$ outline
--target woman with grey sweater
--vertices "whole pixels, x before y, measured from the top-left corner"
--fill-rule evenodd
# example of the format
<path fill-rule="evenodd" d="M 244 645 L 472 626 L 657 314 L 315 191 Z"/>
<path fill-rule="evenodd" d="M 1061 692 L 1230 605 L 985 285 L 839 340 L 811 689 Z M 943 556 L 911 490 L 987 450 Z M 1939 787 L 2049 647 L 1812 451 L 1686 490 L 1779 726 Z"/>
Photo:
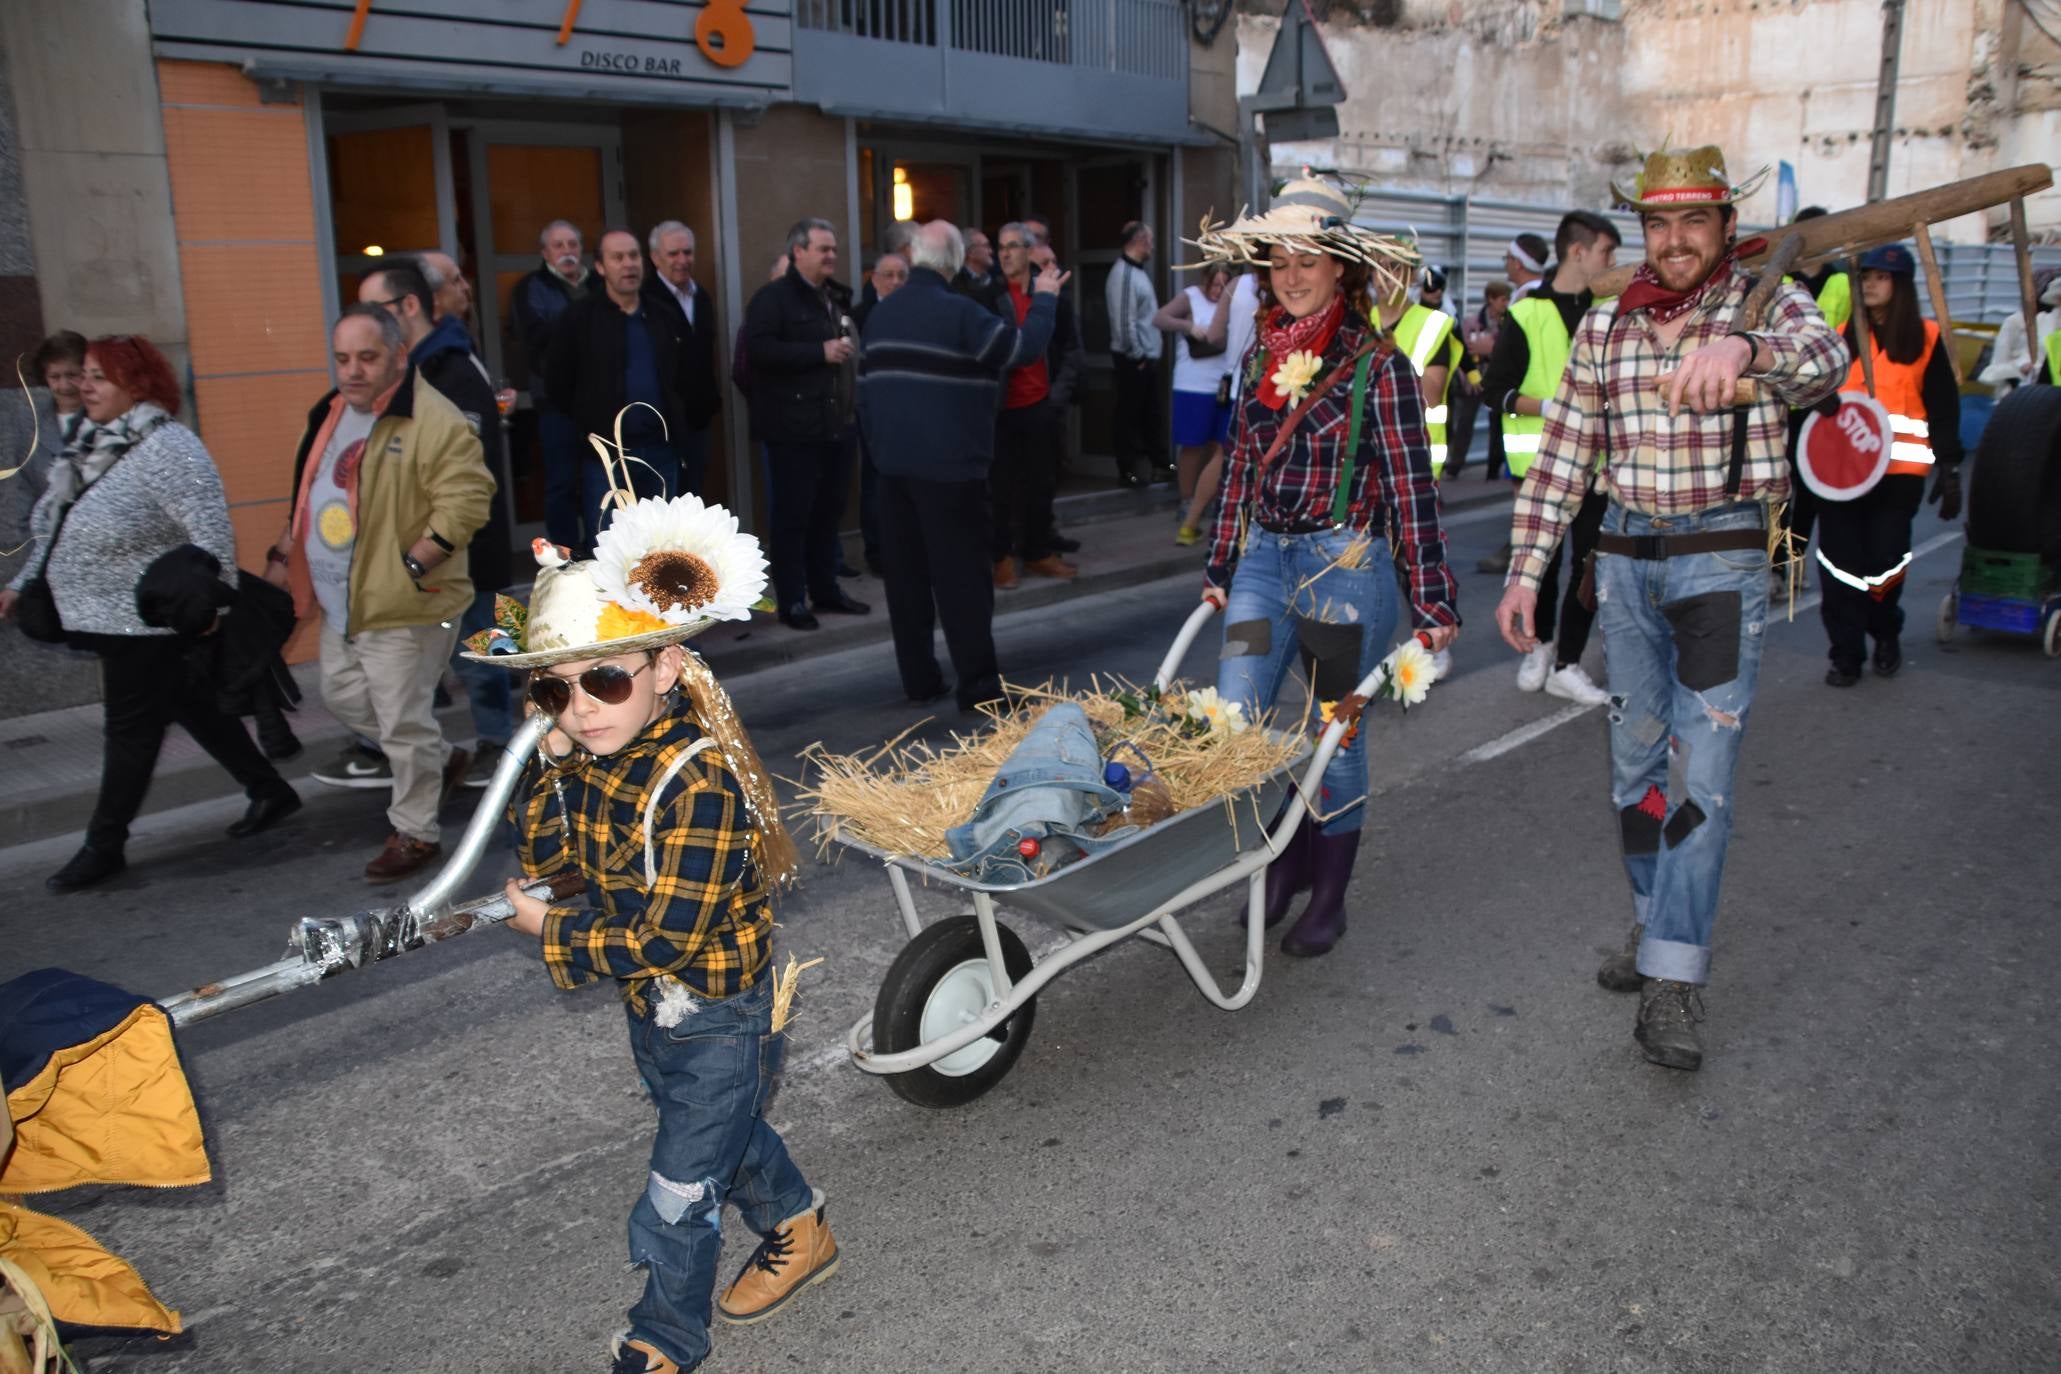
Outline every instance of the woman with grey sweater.
<path fill-rule="evenodd" d="M 81 850 L 46 882 L 55 891 L 70 891 L 97 883 L 122 871 L 129 824 L 142 808 L 168 724 L 178 723 L 243 786 L 250 801 L 244 816 L 228 828 L 232 838 L 257 833 L 300 807 L 299 798 L 249 738 L 240 720 L 223 713 L 204 674 L 188 672 L 190 644 L 169 630 L 145 626 L 137 611 L 136 584 L 159 555 L 191 543 L 215 555 L 232 587 L 236 572 L 234 537 L 219 472 L 197 436 L 171 417 L 180 402 L 177 385 L 163 355 L 140 336 L 98 338 L 88 348 L 81 393 L 87 422 L 49 472 L 47 488 L 30 514 L 31 549 L 21 571 L 0 596 L 0 622 L 14 619 L 23 588 L 42 572 L 68 644 L 97 653 L 102 661 L 105 747 L 100 792 Z"/>

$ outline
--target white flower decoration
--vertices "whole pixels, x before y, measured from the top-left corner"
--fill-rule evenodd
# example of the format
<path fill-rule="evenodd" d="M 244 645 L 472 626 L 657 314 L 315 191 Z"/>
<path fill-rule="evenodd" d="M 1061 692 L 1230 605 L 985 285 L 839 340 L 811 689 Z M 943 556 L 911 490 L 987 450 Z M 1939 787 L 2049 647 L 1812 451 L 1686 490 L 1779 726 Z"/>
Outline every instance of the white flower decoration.
<path fill-rule="evenodd" d="M 1190 721 L 1207 726 L 1211 734 L 1237 734 L 1248 728 L 1241 703 L 1223 699 L 1213 686 L 1192 691 L 1186 695 L 1183 705 L 1185 715 Z"/>
<path fill-rule="evenodd" d="M 624 609 L 651 615 L 674 627 L 702 621 L 745 620 L 767 585 L 766 560 L 756 539 L 739 531 L 736 517 L 720 505 L 706 505 L 697 496 L 686 494 L 666 500 L 644 500 L 616 509 L 597 541 L 592 576 L 603 597 Z"/>
<path fill-rule="evenodd" d="M 1413 637 L 1397 650 L 1391 668 L 1387 692 L 1406 707 L 1422 703 L 1437 673 L 1432 655 Z"/>
<path fill-rule="evenodd" d="M 1298 350 L 1291 353 L 1281 362 L 1272 375 L 1271 381 L 1276 390 L 1287 396 L 1291 404 L 1300 404 L 1322 369 L 1322 361 L 1319 355 L 1307 350 Z"/>

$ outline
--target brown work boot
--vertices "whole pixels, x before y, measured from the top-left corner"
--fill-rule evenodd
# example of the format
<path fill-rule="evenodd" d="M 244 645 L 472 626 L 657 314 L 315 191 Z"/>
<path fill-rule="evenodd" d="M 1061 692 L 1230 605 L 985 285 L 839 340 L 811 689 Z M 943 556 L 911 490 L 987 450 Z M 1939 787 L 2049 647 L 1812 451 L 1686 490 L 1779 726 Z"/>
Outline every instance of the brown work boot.
<path fill-rule="evenodd" d="M 1024 566 L 1027 573 L 1062 580 L 1071 580 L 1078 575 L 1078 567 L 1054 554 L 1039 559 L 1027 561 Z"/>
<path fill-rule="evenodd" d="M 994 584 L 997 589 L 1012 589 L 1018 585 L 1019 577 L 1013 557 L 1006 557 L 995 561 L 993 572 Z"/>
<path fill-rule="evenodd" d="M 472 751 L 454 746 L 448 754 L 442 771 L 438 805 L 439 813 L 464 786 L 472 759 Z"/>
<path fill-rule="evenodd" d="M 1637 956 L 1644 932 L 1644 924 L 1634 922 L 1623 949 L 1606 957 L 1597 970 L 1596 977 L 1598 984 L 1607 990 L 1621 992 L 1636 992 L 1642 990 L 1645 981 L 1636 966 Z"/>
<path fill-rule="evenodd" d="M 441 844 L 420 840 L 395 832 L 390 834 L 380 854 L 367 864 L 364 873 L 366 880 L 374 885 L 399 881 L 419 871 L 437 859 L 441 853 Z"/>
<path fill-rule="evenodd" d="M 626 1333 L 613 1340 L 611 1351 L 613 1362 L 610 1374 L 679 1374 L 680 1366 L 673 1360 L 646 1342 L 631 1338 Z"/>
<path fill-rule="evenodd" d="M 814 1189 L 812 1207 L 783 1222 L 760 1246 L 716 1306 L 719 1317 L 730 1324 L 747 1325 L 767 1319 L 807 1287 L 833 1276 L 839 1264 L 839 1250 L 826 1222 L 824 1194 Z"/>

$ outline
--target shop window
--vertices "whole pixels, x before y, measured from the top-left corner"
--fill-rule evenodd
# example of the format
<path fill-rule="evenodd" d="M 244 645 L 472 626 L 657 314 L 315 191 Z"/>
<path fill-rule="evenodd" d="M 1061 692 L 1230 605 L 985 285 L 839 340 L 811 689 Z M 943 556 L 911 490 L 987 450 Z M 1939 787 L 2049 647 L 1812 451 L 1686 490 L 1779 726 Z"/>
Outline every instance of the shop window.
<path fill-rule="evenodd" d="M 335 251 L 344 257 L 432 247 L 440 242 L 432 128 L 425 124 L 333 134 L 327 140 L 332 220 L 335 231 Z"/>

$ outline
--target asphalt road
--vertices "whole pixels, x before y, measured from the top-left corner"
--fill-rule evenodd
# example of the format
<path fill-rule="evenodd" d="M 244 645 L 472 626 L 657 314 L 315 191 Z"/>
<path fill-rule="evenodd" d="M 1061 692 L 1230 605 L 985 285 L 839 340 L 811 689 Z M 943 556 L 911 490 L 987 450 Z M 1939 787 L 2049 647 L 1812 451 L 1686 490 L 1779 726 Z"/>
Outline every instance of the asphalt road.
<path fill-rule="evenodd" d="M 1959 559 L 1951 537 L 1915 565 L 1905 674 L 1840 693 L 1821 685 L 1824 643 L 1813 613 L 1773 627 L 1744 756 L 1701 1074 L 1649 1067 L 1630 1040 L 1633 1001 L 1598 990 L 1590 973 L 1629 917 L 1607 798 L 1602 714 L 1519 693 L 1486 621 L 1495 580 L 1470 571 L 1502 529 L 1479 519 L 1454 530 L 1468 614 L 1456 675 L 1406 718 L 1389 710 L 1371 727 L 1377 789 L 1344 943 L 1315 963 L 1272 958 L 1257 1001 L 1235 1015 L 1210 1009 L 1163 950 L 1131 943 L 1053 983 L 1018 1068 L 985 1099 L 952 1113 L 911 1108 L 848 1065 L 841 1044 L 901 943 L 884 877 L 856 861 L 816 868 L 781 910 L 783 949 L 829 960 L 806 981 L 784 1087 L 770 1114 L 829 1203 L 844 1271 L 767 1325 L 719 1332 L 709 1370 L 1002 1371 L 2024 1371 L 2055 1368 L 2061 1333 L 2057 1224 L 2056 790 L 2053 784 L 2061 669 L 2023 641 L 1930 638 L 1931 617 Z M 596 1370 L 639 1280 L 624 1268 L 624 1218 L 643 1186 L 652 1125 L 609 993 L 557 994 L 522 940 L 492 930 L 193 1028 L 183 1041 L 214 1149 L 216 1182 L 180 1192 L 109 1189 L 45 1201 L 131 1258 L 191 1329 L 173 1342 L 87 1342 L 88 1368 L 160 1374 Z M 293 917 L 371 904 L 357 873 L 385 831 L 376 796 L 324 794 L 282 830 L 239 846 L 219 837 L 237 802 L 190 806 L 144 823 L 126 876 L 102 891 L 50 900 L 39 880 L 69 849 L 57 840 L 0 852 L 0 974 L 56 963 L 160 995 L 274 959 Z M 860 748 L 908 725 L 886 649 L 861 650 L 729 684 L 776 771 L 809 741 Z M 1019 678 L 1149 673 L 1196 594 L 1184 579 L 1027 613 L 1000 627 L 1005 668 Z M 1213 965 L 1228 974 L 1238 955 L 1228 896 L 1187 922 Z M 747 1253 L 733 1225 L 726 1273 Z M 1034 950 L 1057 937 L 1021 920 Z"/>

